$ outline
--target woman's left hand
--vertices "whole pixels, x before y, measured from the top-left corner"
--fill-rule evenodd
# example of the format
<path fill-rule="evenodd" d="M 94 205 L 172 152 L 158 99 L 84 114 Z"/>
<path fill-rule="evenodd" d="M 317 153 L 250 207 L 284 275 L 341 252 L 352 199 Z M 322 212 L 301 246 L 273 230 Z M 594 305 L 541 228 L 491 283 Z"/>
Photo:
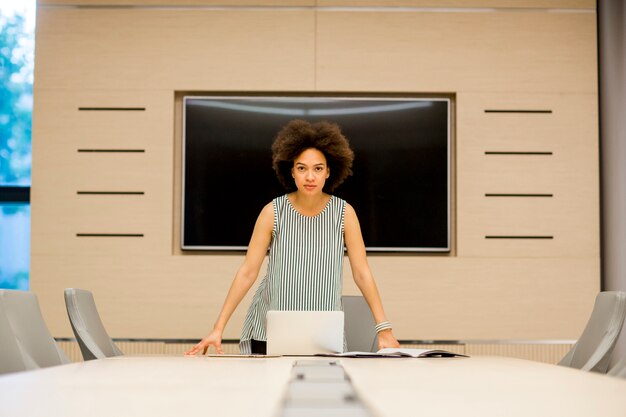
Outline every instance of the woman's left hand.
<path fill-rule="evenodd" d="M 391 329 L 387 329 L 382 331 L 378 333 L 378 349 L 389 348 L 397 348 L 400 346 L 399 343 L 394 336 Z"/>

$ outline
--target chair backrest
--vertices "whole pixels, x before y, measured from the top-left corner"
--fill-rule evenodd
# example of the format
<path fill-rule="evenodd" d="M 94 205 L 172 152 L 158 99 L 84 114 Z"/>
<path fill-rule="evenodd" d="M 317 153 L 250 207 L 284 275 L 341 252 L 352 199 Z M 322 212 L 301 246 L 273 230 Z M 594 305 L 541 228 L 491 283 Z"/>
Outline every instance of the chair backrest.
<path fill-rule="evenodd" d="M 378 340 L 375 328 L 376 323 L 369 307 L 363 296 L 342 296 L 342 301 L 344 313 L 344 332 L 348 351 L 358 351 L 373 352 L 377 350 Z"/>
<path fill-rule="evenodd" d="M 626 314 L 626 293 L 618 291 L 605 291 L 597 295 L 591 316 L 583 332 L 577 342 L 561 361 L 559 365 L 595 372 L 606 373 L 612 352 L 619 336 Z"/>
<path fill-rule="evenodd" d="M 611 368 L 607 374 L 609 375 L 618 377 L 622 378 L 626 378 L 626 356 L 625 356 L 616 364 Z"/>
<path fill-rule="evenodd" d="M 30 369 L 59 365 L 71 362 L 58 346 L 49 331 L 42 316 L 36 295 L 32 292 L 8 290 L 0 290 L 0 297 L 5 316 L 14 336 L 16 342 L 22 354 L 25 368 Z"/>
<path fill-rule="evenodd" d="M 27 370 L 27 368 L 20 348 L 14 335 L 10 324 L 6 315 L 2 301 L 2 297 L 0 297 L 0 374 Z"/>
<path fill-rule="evenodd" d="M 72 288 L 67 288 L 64 293 L 67 311 L 72 328 L 82 353 L 84 360 L 90 360 L 123 355 L 123 353 L 114 343 L 106 331 L 97 310 L 93 295 L 90 291 Z"/>

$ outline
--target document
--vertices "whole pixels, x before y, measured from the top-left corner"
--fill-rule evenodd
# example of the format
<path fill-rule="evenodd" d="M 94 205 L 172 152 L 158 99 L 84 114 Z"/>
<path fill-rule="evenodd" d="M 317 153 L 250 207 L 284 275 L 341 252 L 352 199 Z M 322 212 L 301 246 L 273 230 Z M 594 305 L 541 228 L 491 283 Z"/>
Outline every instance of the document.
<path fill-rule="evenodd" d="M 388 357 L 393 358 L 410 357 L 414 358 L 437 357 L 467 357 L 469 356 L 438 349 L 426 349 L 404 348 L 385 348 L 375 352 L 360 352 L 356 351 L 333 354 L 319 354 L 315 356 L 345 357 L 354 358 L 365 358 L 369 357 L 374 358 Z"/>
<path fill-rule="evenodd" d="M 270 358 L 281 357 L 281 355 L 277 355 L 257 354 L 220 354 L 214 353 L 216 354 L 209 354 L 201 355 L 205 357 L 218 358 Z"/>

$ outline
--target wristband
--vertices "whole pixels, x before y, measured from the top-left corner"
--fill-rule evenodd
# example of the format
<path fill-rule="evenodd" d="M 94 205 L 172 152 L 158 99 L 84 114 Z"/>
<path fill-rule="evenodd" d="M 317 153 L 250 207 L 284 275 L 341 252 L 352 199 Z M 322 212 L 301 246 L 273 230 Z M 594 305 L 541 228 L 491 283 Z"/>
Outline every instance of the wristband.
<path fill-rule="evenodd" d="M 392 327 L 389 321 L 385 321 L 376 325 L 375 328 L 376 333 L 379 333 L 384 330 L 392 329 Z"/>

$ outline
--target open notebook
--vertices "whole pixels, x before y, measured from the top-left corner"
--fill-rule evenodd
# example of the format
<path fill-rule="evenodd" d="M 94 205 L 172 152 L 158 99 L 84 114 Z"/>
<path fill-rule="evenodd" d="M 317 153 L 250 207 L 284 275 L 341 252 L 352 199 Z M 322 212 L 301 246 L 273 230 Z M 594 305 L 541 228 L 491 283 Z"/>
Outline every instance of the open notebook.
<path fill-rule="evenodd" d="M 375 352 L 355 352 L 357 351 L 332 354 L 320 354 L 317 356 L 348 357 L 357 357 L 355 358 L 364 357 L 380 358 L 383 357 L 397 358 L 406 357 L 419 358 L 432 357 L 469 357 L 466 355 L 458 354 L 456 353 L 438 349 L 425 349 L 403 348 L 385 348 Z"/>

